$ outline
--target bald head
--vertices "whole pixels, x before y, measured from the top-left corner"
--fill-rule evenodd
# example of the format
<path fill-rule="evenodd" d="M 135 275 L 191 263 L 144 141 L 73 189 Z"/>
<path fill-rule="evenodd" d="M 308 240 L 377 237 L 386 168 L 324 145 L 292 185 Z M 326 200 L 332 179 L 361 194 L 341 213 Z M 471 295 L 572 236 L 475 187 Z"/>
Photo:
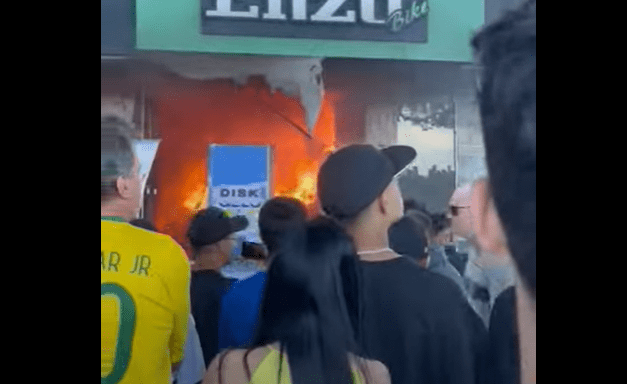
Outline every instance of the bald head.
<path fill-rule="evenodd" d="M 464 238 L 469 238 L 472 230 L 472 223 L 470 215 L 470 210 L 469 208 L 471 199 L 472 187 L 470 183 L 455 190 L 449 202 L 449 216 L 451 219 L 451 228 L 454 235 Z"/>
<path fill-rule="evenodd" d="M 449 205 L 456 206 L 469 206 L 470 202 L 472 190 L 472 184 L 467 184 L 455 190 L 450 200 Z"/>

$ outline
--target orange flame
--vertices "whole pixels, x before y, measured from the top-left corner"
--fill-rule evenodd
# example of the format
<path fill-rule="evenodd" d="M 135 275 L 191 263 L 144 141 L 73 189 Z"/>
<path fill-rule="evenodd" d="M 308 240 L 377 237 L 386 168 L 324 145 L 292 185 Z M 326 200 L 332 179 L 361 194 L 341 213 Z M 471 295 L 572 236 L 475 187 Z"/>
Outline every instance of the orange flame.
<path fill-rule="evenodd" d="M 319 166 L 335 147 L 335 113 L 332 105 L 334 94 L 325 94 L 317 122 L 312 132 L 312 137 L 308 137 L 295 126 L 306 127 L 303 110 L 298 100 L 276 93 L 272 94 L 268 86 L 255 80 L 240 88 L 227 81 L 202 82 L 180 79 L 173 79 L 164 82 L 154 90 L 154 123 L 159 129 L 162 141 L 155 161 L 156 181 L 159 192 L 155 197 L 154 224 L 176 240 L 184 240 L 189 220 L 197 210 L 205 208 L 207 200 L 207 149 L 212 144 L 243 145 L 269 145 L 272 149 L 272 183 L 275 196 L 289 196 L 302 200 L 310 213 L 314 211 L 316 203 L 316 182 Z"/>
<path fill-rule="evenodd" d="M 335 146 L 333 144 L 325 146 L 321 149 L 317 158 L 302 159 L 294 165 L 294 172 L 296 177 L 285 180 L 286 181 L 276 187 L 275 196 L 282 196 L 294 198 L 300 200 L 306 207 L 310 211 L 314 210 L 316 201 L 317 187 L 317 174 L 322 161 L 332 152 L 335 150 Z"/>
<path fill-rule="evenodd" d="M 183 206 L 189 210 L 192 214 L 192 217 L 198 211 L 207 207 L 208 191 L 207 187 L 203 185 L 198 185 L 198 189 L 195 192 L 191 193 L 188 199 L 184 201 Z"/>
<path fill-rule="evenodd" d="M 282 196 L 294 198 L 299 200 L 306 206 L 310 206 L 315 203 L 316 199 L 316 190 L 317 174 L 314 172 L 308 172 L 303 174 L 298 177 L 298 184 L 295 188 L 281 192 L 277 192 L 277 196 Z"/>

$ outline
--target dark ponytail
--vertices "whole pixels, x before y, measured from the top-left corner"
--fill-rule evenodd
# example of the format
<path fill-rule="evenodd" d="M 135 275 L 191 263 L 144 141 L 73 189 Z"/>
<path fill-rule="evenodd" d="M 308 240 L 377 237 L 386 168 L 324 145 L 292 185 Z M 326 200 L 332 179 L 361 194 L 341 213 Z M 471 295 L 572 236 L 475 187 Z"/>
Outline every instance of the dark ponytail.
<path fill-rule="evenodd" d="M 357 257 L 350 239 L 339 226 L 329 220 L 320 218 L 313 221 L 301 230 L 304 235 L 292 237 L 302 240 L 281 249 L 270 266 L 260 312 L 259 328 L 253 345 L 257 347 L 279 342 L 288 358 L 292 384 L 353 384 L 348 352 L 359 353 L 357 338 L 360 332 L 361 306 Z"/>

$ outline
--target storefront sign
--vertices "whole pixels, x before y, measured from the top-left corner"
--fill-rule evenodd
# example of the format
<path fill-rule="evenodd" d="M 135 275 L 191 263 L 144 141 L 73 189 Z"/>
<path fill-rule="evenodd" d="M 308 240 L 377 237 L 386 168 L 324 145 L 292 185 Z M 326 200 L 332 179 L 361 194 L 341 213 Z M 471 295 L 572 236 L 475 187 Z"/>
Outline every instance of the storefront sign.
<path fill-rule="evenodd" d="M 473 62 L 470 39 L 484 21 L 484 0 L 136 0 L 136 48 L 145 51 L 195 52 L 318 58 L 344 57 L 403 60 Z"/>
<path fill-rule="evenodd" d="M 421 43 L 427 42 L 427 24 L 428 6 L 426 0 L 201 0 L 202 22 L 202 33 L 209 35 L 236 35 L 293 38 L 380 41 L 391 41 Z"/>

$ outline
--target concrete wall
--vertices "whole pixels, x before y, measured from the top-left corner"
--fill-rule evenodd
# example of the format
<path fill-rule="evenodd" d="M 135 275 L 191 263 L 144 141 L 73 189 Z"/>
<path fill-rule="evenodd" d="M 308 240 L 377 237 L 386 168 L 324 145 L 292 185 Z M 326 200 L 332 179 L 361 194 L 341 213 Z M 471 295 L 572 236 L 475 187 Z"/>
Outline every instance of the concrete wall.
<path fill-rule="evenodd" d="M 378 147 L 383 147 L 392 145 L 397 142 L 397 132 L 398 110 L 397 105 L 391 105 L 379 104 L 370 106 L 366 109 L 365 124 L 365 141 L 368 143 Z"/>
<path fill-rule="evenodd" d="M 454 100 L 456 115 L 456 187 L 461 186 L 478 178 L 487 176 L 487 170 L 485 162 L 485 151 L 481 129 L 481 125 L 474 84 L 476 84 L 476 68 L 471 64 L 464 64 L 459 66 L 458 84 L 462 85 L 456 88 Z M 485 0 L 485 23 L 489 24 L 500 17 L 506 12 L 515 8 L 522 4 L 525 0 Z"/>
<path fill-rule="evenodd" d="M 447 170 L 432 171 L 427 175 L 419 175 L 409 172 L 400 183 L 404 196 L 424 202 L 431 211 L 443 211 L 450 196 L 456 187 L 485 175 L 484 148 L 478 109 L 475 98 L 476 82 L 473 65 L 442 62 L 419 62 L 365 61 L 328 59 L 323 64 L 326 90 L 345 95 L 344 99 L 336 104 L 337 136 L 340 146 L 356 142 L 366 142 L 377 146 L 394 144 L 397 139 L 397 118 L 401 105 L 437 100 L 445 96 L 454 100 L 456 113 L 455 118 L 456 141 L 455 152 L 456 174 Z M 360 130 L 363 134 L 360 140 Z"/>
<path fill-rule="evenodd" d="M 490 23 L 498 18 L 505 12 L 518 6 L 523 3 L 523 0 L 485 0 L 485 24 Z"/>
<path fill-rule="evenodd" d="M 481 124 L 475 89 L 472 85 L 475 80 L 475 67 L 471 65 L 461 66 L 461 69 L 464 86 L 457 90 L 454 97 L 455 104 L 456 138 L 456 187 L 464 185 L 487 175 L 485 160 L 485 150 L 481 128 Z"/>

